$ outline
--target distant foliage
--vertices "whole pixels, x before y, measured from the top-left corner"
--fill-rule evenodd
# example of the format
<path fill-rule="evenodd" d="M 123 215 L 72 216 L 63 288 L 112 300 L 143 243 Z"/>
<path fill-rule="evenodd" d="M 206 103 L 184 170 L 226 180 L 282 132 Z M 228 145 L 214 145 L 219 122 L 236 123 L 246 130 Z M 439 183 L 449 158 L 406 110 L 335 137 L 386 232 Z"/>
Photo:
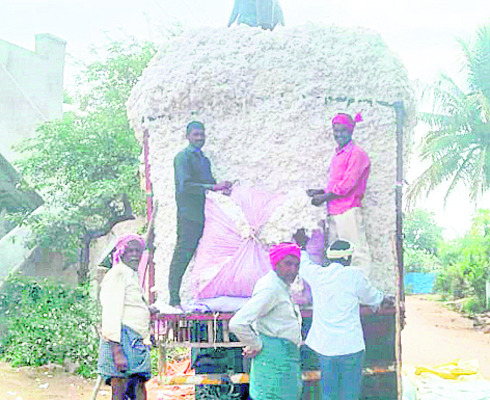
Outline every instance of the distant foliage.
<path fill-rule="evenodd" d="M 420 209 L 415 209 L 405 215 L 403 221 L 404 243 L 404 264 L 406 272 L 433 272 L 438 270 L 441 266 L 437 254 L 438 246 L 443 242 L 442 229 L 435 221 L 434 213 Z"/>
<path fill-rule="evenodd" d="M 435 213 L 420 209 L 416 209 L 405 215 L 403 222 L 404 242 L 404 246 L 406 249 L 421 250 L 433 255 L 437 254 L 437 248 L 443 239 L 442 232 L 442 227 L 438 226 L 435 220 Z"/>
<path fill-rule="evenodd" d="M 405 248 L 404 255 L 404 262 L 405 272 L 434 272 L 439 271 L 442 266 L 440 261 L 437 256 L 424 250 L 417 249 Z"/>
<path fill-rule="evenodd" d="M 472 302 L 471 309 L 477 309 L 481 310 L 485 308 L 486 288 L 486 282 L 489 278 L 490 240 L 490 210 L 486 209 L 479 209 L 473 220 L 472 226 L 465 236 L 456 240 L 445 243 L 440 247 L 439 259 L 444 266 L 443 270 L 436 281 L 436 289 L 442 293 L 458 298 L 473 296 L 474 300 Z"/>
<path fill-rule="evenodd" d="M 128 40 L 111 44 L 99 61 L 89 64 L 79 77 L 77 90 L 71 101 L 78 107 L 77 111 L 65 113 L 61 120 L 46 122 L 38 128 L 36 136 L 23 142 L 18 148 L 23 156 L 16 164 L 26 181 L 41 194 L 45 202 L 43 209 L 29 215 L 19 214 L 10 217 L 16 222 L 27 224 L 34 234 L 33 244 L 64 252 L 67 264 L 78 262 L 80 282 L 86 280 L 90 243 L 94 239 L 104 235 L 118 222 L 134 218 L 133 214 L 144 214 L 144 204 L 139 171 L 141 149 L 128 122 L 125 105 L 131 91 L 156 50 L 152 44 Z"/>
<path fill-rule="evenodd" d="M 464 299 L 463 312 L 476 312 L 486 310 L 486 282 L 490 276 L 490 209 L 479 209 L 473 219 L 471 227 L 466 234 L 459 238 L 447 241 L 443 240 L 442 229 L 436 223 L 433 213 L 423 210 L 414 210 L 404 216 L 404 264 L 406 272 L 436 272 L 435 290 L 446 298 L 451 299 Z"/>
<path fill-rule="evenodd" d="M 35 281 L 34 279 L 20 276 L 11 276 L 4 284 L 0 298 L 0 325 L 2 329 L 0 352 L 0 359 L 10 362 L 14 366 L 37 366 L 50 363 L 61 364 L 67 359 L 80 365 L 76 373 L 86 377 L 95 375 L 98 352 L 98 336 L 96 327 L 100 317 L 100 312 L 94 299 L 89 296 L 88 286 L 82 286 L 72 287 L 47 281 Z"/>

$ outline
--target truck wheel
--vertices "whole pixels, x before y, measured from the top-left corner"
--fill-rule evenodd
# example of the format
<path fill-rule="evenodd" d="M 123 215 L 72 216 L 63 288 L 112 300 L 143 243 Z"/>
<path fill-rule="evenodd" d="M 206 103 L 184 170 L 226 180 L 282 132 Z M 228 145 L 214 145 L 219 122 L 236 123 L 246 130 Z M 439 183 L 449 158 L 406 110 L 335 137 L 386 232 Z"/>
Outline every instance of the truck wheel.
<path fill-rule="evenodd" d="M 244 384 L 232 384 L 226 383 L 219 385 L 196 385 L 196 394 L 195 396 L 196 400 L 214 400 L 218 399 L 223 400 L 249 400 L 248 391 L 248 385 Z"/>

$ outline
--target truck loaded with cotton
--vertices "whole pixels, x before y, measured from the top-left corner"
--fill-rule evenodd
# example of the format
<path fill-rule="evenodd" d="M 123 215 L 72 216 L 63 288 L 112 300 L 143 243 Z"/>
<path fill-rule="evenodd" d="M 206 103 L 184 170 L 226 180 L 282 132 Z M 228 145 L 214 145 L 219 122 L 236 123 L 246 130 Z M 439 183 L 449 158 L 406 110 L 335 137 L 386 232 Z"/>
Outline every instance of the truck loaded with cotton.
<path fill-rule="evenodd" d="M 291 240 L 293 234 L 303 227 L 312 238 L 309 249 L 313 255 L 322 254 L 328 228 L 325 207 L 313 207 L 306 189 L 325 188 L 329 164 L 336 148 L 330 121 L 337 113 L 362 114 L 363 121 L 357 124 L 353 138 L 369 155 L 371 168 L 361 211 L 368 247 L 368 265 L 363 265 L 371 281 L 387 294 L 397 295 L 397 306 L 374 313 L 367 309 L 361 310 L 366 346 L 362 399 L 393 399 L 398 397 L 400 364 L 399 336 L 402 320 L 400 307 L 403 297 L 400 282 L 402 271 L 401 222 L 401 183 L 403 179 L 403 160 L 410 148 L 415 117 L 414 96 L 404 66 L 375 32 L 366 29 L 316 25 L 287 28 L 278 25 L 274 31 L 240 25 L 232 28 L 203 28 L 187 32 L 174 39 L 154 57 L 129 98 L 128 111 L 132 126 L 145 151 L 145 172 L 150 214 L 157 203 L 158 211 L 154 217 L 155 239 L 151 280 L 159 301 L 168 302 L 167 280 L 176 237 L 176 213 L 173 159 L 186 146 L 185 127 L 192 120 L 202 121 L 206 128 L 207 141 L 204 150 L 211 163 L 216 181 L 234 181 L 231 197 L 210 191 L 206 194 L 204 231 L 195 255 L 184 276 L 181 293 L 185 314 L 159 316 L 156 325 L 161 345 L 185 344 L 197 349 L 209 348 L 196 364 L 196 375 L 190 383 L 202 384 L 200 398 L 208 398 L 227 382 L 235 383 L 237 392 L 244 389 L 239 385 L 247 381 L 247 367 L 240 358 L 240 345 L 227 330 L 227 320 L 251 296 L 255 282 L 270 270 L 267 251 L 272 244 Z M 318 398 L 318 371 L 314 355 L 306 348 L 302 351 L 304 399 Z M 301 281 L 294 282 L 294 297 L 301 307 L 305 334 L 312 320 L 310 300 Z M 204 373 L 222 373 L 213 380 Z"/>

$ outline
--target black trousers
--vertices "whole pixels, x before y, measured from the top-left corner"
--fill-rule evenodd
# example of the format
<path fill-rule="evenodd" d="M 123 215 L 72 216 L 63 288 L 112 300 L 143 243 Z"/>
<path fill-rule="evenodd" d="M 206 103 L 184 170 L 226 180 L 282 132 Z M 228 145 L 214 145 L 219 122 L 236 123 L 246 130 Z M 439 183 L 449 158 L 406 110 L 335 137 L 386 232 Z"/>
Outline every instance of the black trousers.
<path fill-rule="evenodd" d="M 172 259 L 169 272 L 169 280 L 168 285 L 170 296 L 170 305 L 175 306 L 181 304 L 180 294 L 179 294 L 183 276 L 195 252 L 203 233 L 204 223 L 198 221 L 194 221 L 182 218 L 178 218 L 177 223 L 177 240 Z"/>

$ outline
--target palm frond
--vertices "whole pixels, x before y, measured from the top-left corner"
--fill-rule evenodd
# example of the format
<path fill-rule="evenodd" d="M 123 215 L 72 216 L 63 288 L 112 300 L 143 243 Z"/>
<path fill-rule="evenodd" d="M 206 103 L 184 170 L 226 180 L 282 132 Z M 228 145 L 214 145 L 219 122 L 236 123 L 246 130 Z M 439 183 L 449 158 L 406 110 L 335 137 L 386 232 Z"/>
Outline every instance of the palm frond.
<path fill-rule="evenodd" d="M 462 53 L 463 57 L 460 69 L 460 72 L 466 76 L 467 83 L 470 90 L 474 90 L 474 80 L 473 67 L 475 64 L 474 55 L 472 47 L 470 41 L 465 40 L 461 38 L 458 38 L 457 41 L 460 46 Z"/>
<path fill-rule="evenodd" d="M 461 182 L 467 187 L 473 199 L 482 192 L 490 188 L 490 24 L 478 29 L 474 42 L 459 40 L 464 60 L 462 70 L 466 75 L 469 92 L 460 88 L 450 76 L 441 74 L 437 82 L 423 89 L 422 97 L 432 102 L 432 113 L 420 113 L 420 119 L 429 125 L 430 129 L 424 137 L 420 149 L 419 159 L 430 163 L 429 167 L 418 177 L 408 191 L 408 200 L 412 201 L 424 193 L 429 192 L 444 182 L 450 182 L 444 200 Z"/>
<path fill-rule="evenodd" d="M 475 91 L 481 91 L 486 98 L 490 99 L 490 24 L 480 27 L 477 32 L 475 43 L 473 49 L 473 62 L 470 68 L 473 78 L 472 83 Z"/>
<path fill-rule="evenodd" d="M 427 151 L 426 158 L 430 158 L 431 164 L 414 182 L 410 187 L 407 193 L 407 198 L 409 202 L 413 202 L 424 194 L 427 194 L 443 183 L 451 180 L 450 187 L 446 190 L 445 199 L 445 203 L 448 196 L 459 183 L 464 183 L 466 186 L 471 180 L 471 176 L 477 161 L 476 157 L 481 153 L 480 147 L 474 143 L 470 145 L 453 148 L 445 148 L 439 152 L 433 152 Z"/>
<path fill-rule="evenodd" d="M 449 196 L 457 186 L 460 183 L 466 183 L 467 173 L 467 167 L 473 162 L 472 157 L 477 150 L 479 149 L 475 148 L 468 153 L 459 167 L 455 170 L 453 178 L 445 194 L 444 199 L 444 205 L 446 205 Z"/>
<path fill-rule="evenodd" d="M 490 145 L 488 144 L 480 149 L 479 157 L 474 169 L 473 168 L 474 174 L 471 181 L 476 183 L 474 193 L 475 191 L 475 200 L 477 196 L 482 194 L 490 188 Z"/>
<path fill-rule="evenodd" d="M 407 196 L 414 199 L 420 197 L 424 192 L 426 194 L 431 191 L 442 183 L 450 179 L 453 175 L 455 169 L 459 168 L 460 156 L 452 152 L 448 152 L 447 154 L 434 162 L 433 161 L 414 182 L 409 188 Z"/>
<path fill-rule="evenodd" d="M 483 92 L 487 98 L 490 97 L 490 24 L 482 26 L 477 30 L 475 40 L 473 41 L 466 41 L 462 39 L 458 39 L 464 58 L 462 70 L 467 76 L 468 86 L 472 92 Z"/>
<path fill-rule="evenodd" d="M 478 141 L 474 135 L 461 132 L 457 126 L 453 128 L 447 128 L 444 130 L 429 131 L 423 139 L 423 143 L 420 152 L 420 159 L 425 160 L 437 161 L 439 159 L 447 153 L 461 153 L 466 151 L 475 145 Z"/>
<path fill-rule="evenodd" d="M 490 188 L 490 162 L 487 161 L 490 160 L 490 145 L 487 145 L 484 152 L 483 153 L 484 160 L 486 160 L 483 167 L 483 171 L 484 183 L 486 188 Z"/>

